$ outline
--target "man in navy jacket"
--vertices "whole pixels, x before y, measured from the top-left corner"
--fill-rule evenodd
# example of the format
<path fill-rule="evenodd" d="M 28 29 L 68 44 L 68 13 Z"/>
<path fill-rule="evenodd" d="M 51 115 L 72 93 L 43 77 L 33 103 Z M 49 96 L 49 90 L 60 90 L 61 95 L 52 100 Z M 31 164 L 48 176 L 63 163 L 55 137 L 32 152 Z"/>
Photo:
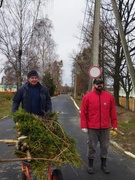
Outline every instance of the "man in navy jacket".
<path fill-rule="evenodd" d="M 39 83 L 39 78 L 38 73 L 34 70 L 33 70 L 29 72 L 27 76 L 28 78 L 28 82 L 27 82 L 19 88 L 15 95 L 13 99 L 12 109 L 12 113 L 13 112 L 17 111 L 20 105 L 20 103 L 22 104 L 22 108 L 28 112 L 32 114 L 38 115 L 40 116 L 44 116 L 44 113 L 52 110 L 52 107 L 51 98 L 47 88 Z"/>

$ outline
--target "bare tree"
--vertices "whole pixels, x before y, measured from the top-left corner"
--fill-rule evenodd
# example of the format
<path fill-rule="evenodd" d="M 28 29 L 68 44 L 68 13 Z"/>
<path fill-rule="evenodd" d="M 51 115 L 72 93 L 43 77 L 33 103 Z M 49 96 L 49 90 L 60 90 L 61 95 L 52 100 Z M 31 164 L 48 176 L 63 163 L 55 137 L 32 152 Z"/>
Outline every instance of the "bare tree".
<path fill-rule="evenodd" d="M 123 50 L 121 43 L 120 35 L 119 35 L 114 16 L 113 15 L 112 9 L 109 9 L 111 5 L 107 5 L 107 9 L 111 10 L 106 13 L 108 13 L 106 17 L 104 15 L 104 25 L 103 27 L 105 35 L 104 38 L 105 42 L 104 55 L 104 67 L 106 75 L 108 78 L 108 74 L 113 79 L 114 93 L 115 100 L 117 105 L 119 105 L 119 91 L 121 84 L 124 89 L 125 89 L 126 97 L 129 98 L 129 95 L 132 89 L 131 86 L 131 79 L 129 76 L 126 81 L 125 81 L 124 81 L 126 72 L 126 77 L 131 75 L 127 72 L 127 65 L 125 61 L 125 58 Z M 135 44 L 134 33 L 135 29 L 133 25 L 135 20 L 135 15 L 134 11 L 135 3 L 134 1 L 124 0 L 118 0 L 117 3 L 119 10 L 120 15 L 122 24 L 123 26 L 124 32 L 129 49 L 131 57 L 135 56 L 134 55 L 134 42 Z M 127 83 L 130 88 L 127 89 Z M 132 63 L 134 64 L 134 62 L 132 59 Z M 124 86 L 124 82 L 125 82 L 125 85 Z"/>
<path fill-rule="evenodd" d="M 4 55 L 6 60 L 4 67 L 7 73 L 10 68 L 14 71 L 15 75 L 15 80 L 17 83 L 18 88 L 21 84 L 23 80 L 22 76 L 27 73 L 28 70 L 34 67 L 38 69 L 39 67 L 39 54 L 36 52 L 38 51 L 36 45 L 35 48 L 34 48 L 32 39 L 34 35 L 34 29 L 38 19 L 39 19 L 42 5 L 44 1 L 42 0 L 32 0 L 34 1 L 28 0 L 19 0 L 13 1 L 15 0 L 11 0 L 9 1 L 5 1 L 5 3 L 0 11 L 0 28 L 1 32 L 0 37 L 0 53 Z M 7 68 L 7 64 L 11 64 L 8 66 Z"/>
<path fill-rule="evenodd" d="M 39 56 L 40 68 L 42 72 L 48 71 L 46 70 L 50 68 L 51 63 L 57 59 L 57 56 L 55 52 L 55 48 L 56 46 L 54 41 L 52 37 L 52 33 L 51 32 L 53 28 L 52 23 L 47 17 L 46 18 L 38 19 L 38 20 L 35 25 L 33 32 L 32 43 L 31 49 L 35 48 L 36 52 Z"/>
<path fill-rule="evenodd" d="M 74 86 L 76 90 L 75 90 L 76 95 L 78 95 L 85 94 L 88 90 L 88 85 L 89 81 L 88 70 L 90 67 L 90 58 L 91 50 L 88 48 L 84 48 L 82 53 L 77 54 L 79 55 L 75 55 L 73 56 L 72 54 L 71 58 L 73 59 L 72 72 L 72 80 L 74 84 L 72 85 Z"/>
<path fill-rule="evenodd" d="M 113 86 L 116 105 L 119 105 L 119 90 L 121 86 L 125 91 L 127 99 L 129 98 L 129 95 L 132 89 L 132 84 L 129 72 L 128 71 L 123 50 L 119 33 L 117 28 L 112 6 L 110 6 L 110 2 L 106 1 L 102 1 L 101 5 L 102 7 L 100 22 L 100 33 L 99 56 L 99 64 L 103 72 L 103 78 L 106 79 L 106 85 L 108 85 Z M 135 63 L 133 57 L 134 57 L 135 43 L 135 37 L 134 39 L 135 29 L 134 24 L 135 18 L 135 14 L 134 9 L 135 5 L 135 1 L 123 0 L 117 0 L 117 5 L 119 9 L 120 16 L 126 38 L 126 39 L 132 59 L 133 67 Z M 82 32 L 83 32 L 81 38 L 82 42 L 81 47 L 82 45 L 83 49 L 87 48 L 91 49 L 93 25 L 93 12 L 92 14 L 93 8 L 93 1 L 85 1 L 88 3 L 86 8 L 87 12 L 85 10 L 85 16 L 87 15 L 87 18 L 85 18 L 85 23 L 83 23 Z M 91 51 L 88 52 L 89 58 L 89 65 L 87 66 L 90 66 L 91 55 Z M 87 64 L 88 61 L 84 57 L 84 62 Z M 84 72 L 82 71 L 83 75 L 81 77 L 84 75 L 86 71 Z M 83 69 L 81 64 L 80 69 Z M 78 56 L 80 53 L 79 51 Z M 83 50 L 80 51 L 83 52 Z M 126 82 L 125 80 L 126 77 Z"/>
<path fill-rule="evenodd" d="M 53 79 L 56 89 L 56 91 L 60 92 L 61 91 L 62 77 L 61 78 L 62 73 L 63 61 L 61 60 L 57 60 L 53 62 L 51 66 L 51 75 Z"/>

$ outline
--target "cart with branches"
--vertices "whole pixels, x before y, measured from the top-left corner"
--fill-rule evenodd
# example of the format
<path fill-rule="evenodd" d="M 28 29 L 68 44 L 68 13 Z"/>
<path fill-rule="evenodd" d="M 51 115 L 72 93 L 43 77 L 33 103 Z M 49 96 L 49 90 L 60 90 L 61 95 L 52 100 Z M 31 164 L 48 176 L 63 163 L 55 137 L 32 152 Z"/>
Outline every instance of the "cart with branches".
<path fill-rule="evenodd" d="M 66 164 L 72 165 L 78 167 L 82 166 L 82 161 L 79 154 L 76 149 L 76 140 L 70 137 L 67 134 L 57 120 L 57 113 L 52 113 L 48 115 L 45 120 L 37 116 L 28 113 L 23 111 L 19 111 L 13 114 L 13 118 L 16 124 L 15 127 L 15 131 L 19 134 L 17 140 L 0 140 L 0 142 L 4 142 L 11 145 L 12 144 L 16 146 L 14 153 L 18 158 L 12 159 L 0 159 L 0 162 L 11 161 L 21 161 L 21 173 L 17 176 L 18 180 L 31 180 L 31 172 L 40 180 L 63 180 L 63 176 L 61 170 L 58 168 Z"/>

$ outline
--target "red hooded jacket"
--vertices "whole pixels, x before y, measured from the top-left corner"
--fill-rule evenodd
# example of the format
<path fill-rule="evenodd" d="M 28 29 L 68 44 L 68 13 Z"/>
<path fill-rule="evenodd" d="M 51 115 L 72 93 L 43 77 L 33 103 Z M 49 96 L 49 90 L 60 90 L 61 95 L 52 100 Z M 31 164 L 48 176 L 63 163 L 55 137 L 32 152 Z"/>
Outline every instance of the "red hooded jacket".
<path fill-rule="evenodd" d="M 95 90 L 92 91 L 85 95 L 82 101 L 80 117 L 81 123 L 80 121 L 81 127 L 81 128 L 85 128 L 100 129 L 111 128 L 109 127 L 117 128 L 117 117 L 115 103 L 113 96 L 110 93 L 103 90 L 100 93 Z"/>

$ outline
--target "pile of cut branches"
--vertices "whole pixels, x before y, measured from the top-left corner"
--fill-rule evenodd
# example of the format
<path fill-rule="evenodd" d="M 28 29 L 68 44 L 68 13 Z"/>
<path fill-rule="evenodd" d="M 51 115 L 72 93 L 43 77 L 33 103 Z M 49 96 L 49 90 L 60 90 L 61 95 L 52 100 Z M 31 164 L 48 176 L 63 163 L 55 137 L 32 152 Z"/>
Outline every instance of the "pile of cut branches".
<path fill-rule="evenodd" d="M 15 126 L 16 132 L 17 133 L 20 131 L 22 135 L 28 136 L 27 137 L 27 138 L 21 141 L 20 148 L 22 143 L 23 144 L 27 144 L 31 157 L 30 165 L 33 171 L 40 180 L 44 178 L 44 173 L 47 169 L 49 164 L 50 165 L 54 165 L 55 167 L 59 167 L 65 164 L 69 164 L 74 166 L 77 167 L 81 166 L 82 162 L 82 161 L 79 154 L 76 149 L 76 140 L 68 136 L 65 131 L 62 127 L 57 120 L 58 120 L 58 115 L 56 112 L 52 112 L 48 113 L 45 117 L 45 119 L 39 117 L 28 113 L 23 110 L 19 110 L 21 111 L 18 111 L 13 114 L 13 118 L 17 125 Z M 26 158 L 26 152 L 27 148 L 23 150 L 19 149 L 14 151 L 18 158 Z"/>

